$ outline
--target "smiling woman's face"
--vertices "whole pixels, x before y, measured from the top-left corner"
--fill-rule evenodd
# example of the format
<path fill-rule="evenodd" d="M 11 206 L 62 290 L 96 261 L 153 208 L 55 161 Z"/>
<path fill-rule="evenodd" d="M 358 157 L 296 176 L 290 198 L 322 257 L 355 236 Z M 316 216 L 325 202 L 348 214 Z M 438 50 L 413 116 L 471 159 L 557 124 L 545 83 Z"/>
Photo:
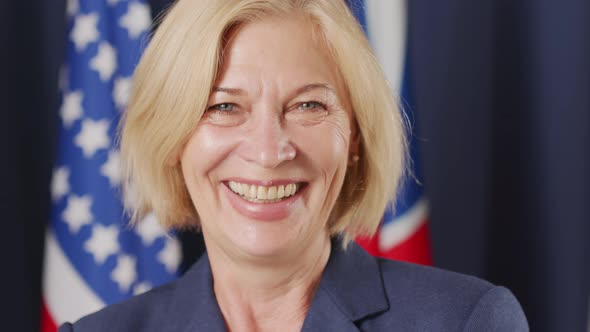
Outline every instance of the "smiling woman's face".
<path fill-rule="evenodd" d="M 351 134 L 351 113 L 342 80 L 325 47 L 312 39 L 312 26 L 302 19 L 268 18 L 263 20 L 245 24 L 232 34 L 223 56 L 223 64 L 211 95 L 207 109 L 181 155 L 182 171 L 194 205 L 200 217 L 202 230 L 209 250 L 218 250 L 247 257 L 264 257 L 296 255 L 319 239 L 327 236 L 327 221 L 343 182 L 347 167 Z"/>

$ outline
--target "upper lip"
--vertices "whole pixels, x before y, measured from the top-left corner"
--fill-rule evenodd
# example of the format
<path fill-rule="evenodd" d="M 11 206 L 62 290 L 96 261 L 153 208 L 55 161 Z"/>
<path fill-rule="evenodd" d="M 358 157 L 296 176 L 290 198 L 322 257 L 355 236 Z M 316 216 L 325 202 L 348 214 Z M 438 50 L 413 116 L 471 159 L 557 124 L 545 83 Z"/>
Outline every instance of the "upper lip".
<path fill-rule="evenodd" d="M 232 181 L 251 185 L 264 186 L 268 187 L 271 186 L 285 185 L 293 183 L 303 183 L 308 182 L 303 179 L 297 178 L 276 179 L 268 180 L 263 180 L 249 179 L 237 177 L 232 178 L 224 179 L 223 183 L 224 182 Z"/>

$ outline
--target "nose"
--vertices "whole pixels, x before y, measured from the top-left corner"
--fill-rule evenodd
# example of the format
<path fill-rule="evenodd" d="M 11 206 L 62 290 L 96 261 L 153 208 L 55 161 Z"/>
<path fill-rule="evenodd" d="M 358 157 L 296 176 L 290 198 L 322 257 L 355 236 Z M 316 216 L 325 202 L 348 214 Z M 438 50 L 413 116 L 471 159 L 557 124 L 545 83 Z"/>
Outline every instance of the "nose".
<path fill-rule="evenodd" d="M 270 111 L 257 112 L 259 113 L 254 112 L 247 127 L 239 150 L 242 158 L 247 161 L 256 163 L 265 168 L 275 168 L 287 161 L 295 159 L 296 154 L 296 150 L 290 139 L 282 120 L 281 116 L 282 112 Z"/>

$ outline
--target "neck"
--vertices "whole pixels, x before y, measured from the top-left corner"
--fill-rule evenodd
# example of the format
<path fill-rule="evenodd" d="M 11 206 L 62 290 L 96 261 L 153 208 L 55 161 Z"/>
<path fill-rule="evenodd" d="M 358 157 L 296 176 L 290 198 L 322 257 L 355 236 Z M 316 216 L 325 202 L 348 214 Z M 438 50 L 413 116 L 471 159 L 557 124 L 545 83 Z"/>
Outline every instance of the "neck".
<path fill-rule="evenodd" d="M 330 255 L 331 246 L 329 236 L 318 238 L 315 242 L 305 248 L 301 248 L 295 253 L 291 252 L 285 257 L 260 260 L 254 259 L 238 259 L 219 250 L 208 250 L 214 283 L 214 290 L 219 306 L 230 331 L 299 331 L 302 325 Z"/>

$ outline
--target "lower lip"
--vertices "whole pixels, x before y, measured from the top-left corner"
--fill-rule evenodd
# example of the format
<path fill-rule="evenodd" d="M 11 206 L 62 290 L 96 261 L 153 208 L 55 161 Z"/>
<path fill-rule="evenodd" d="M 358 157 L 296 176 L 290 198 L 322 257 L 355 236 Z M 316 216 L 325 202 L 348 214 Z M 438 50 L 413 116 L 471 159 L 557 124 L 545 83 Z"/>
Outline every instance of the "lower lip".
<path fill-rule="evenodd" d="M 290 213 L 293 206 L 300 198 L 302 191 L 306 188 L 303 188 L 294 195 L 280 201 L 272 203 L 257 203 L 248 201 L 239 195 L 230 190 L 225 184 L 220 185 L 228 198 L 230 205 L 242 215 L 254 219 L 262 221 L 277 221 L 286 218 Z"/>

